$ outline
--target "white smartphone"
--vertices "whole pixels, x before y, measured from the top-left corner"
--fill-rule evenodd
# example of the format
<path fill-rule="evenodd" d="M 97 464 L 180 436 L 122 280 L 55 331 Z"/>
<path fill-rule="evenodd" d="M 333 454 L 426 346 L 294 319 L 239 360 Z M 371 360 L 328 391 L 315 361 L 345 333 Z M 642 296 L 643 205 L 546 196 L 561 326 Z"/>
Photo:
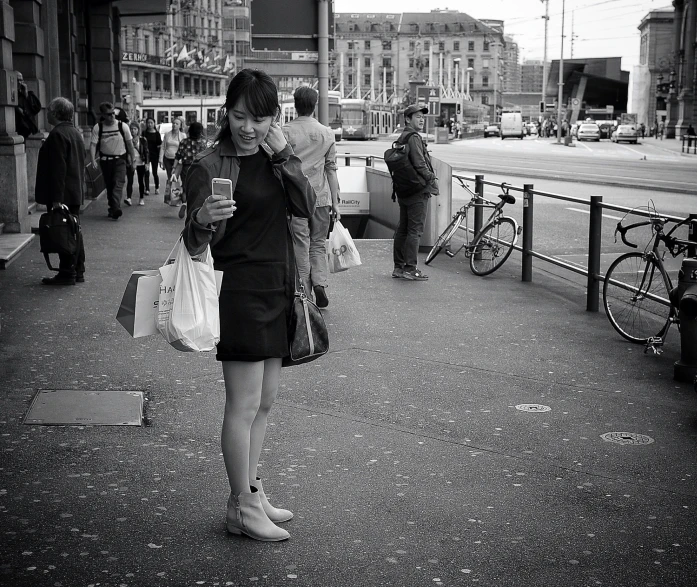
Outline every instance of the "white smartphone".
<path fill-rule="evenodd" d="M 230 179 L 218 178 L 213 178 L 212 183 L 212 195 L 224 195 L 227 199 L 232 200 L 233 194 L 232 186 L 232 182 Z"/>

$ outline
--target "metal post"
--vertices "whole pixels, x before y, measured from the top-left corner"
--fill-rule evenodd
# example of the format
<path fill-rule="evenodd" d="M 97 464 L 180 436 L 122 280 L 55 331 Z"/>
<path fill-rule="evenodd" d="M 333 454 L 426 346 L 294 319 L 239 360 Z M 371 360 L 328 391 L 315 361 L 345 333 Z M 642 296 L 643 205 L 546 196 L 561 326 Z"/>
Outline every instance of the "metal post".
<path fill-rule="evenodd" d="M 329 11 L 329 4 L 328 0 L 319 0 L 318 5 L 318 67 L 319 89 L 318 120 L 322 125 L 329 126 L 329 121 L 328 96 L 329 74 L 329 47 L 328 43 Z"/>
<path fill-rule="evenodd" d="M 599 307 L 600 262 L 602 227 L 602 196 L 591 196 L 590 205 L 589 237 L 588 254 L 587 300 L 587 311 L 597 312 Z"/>
<path fill-rule="evenodd" d="M 368 167 L 372 167 L 373 165 L 373 158 L 372 156 L 368 156 L 367 158 L 366 156 L 366 166 Z"/>
<path fill-rule="evenodd" d="M 351 165 L 351 160 L 350 156 L 346 156 L 345 159 L 345 166 L 347 166 L 347 167 Z"/>
<path fill-rule="evenodd" d="M 557 134 L 557 143 L 561 145 L 562 127 L 562 113 L 563 91 L 563 73 L 564 59 L 563 55 L 564 45 L 564 24 L 565 4 L 565 0 L 562 0 L 561 41 L 561 51 L 559 67 L 558 96 L 558 104 L 557 123 L 558 127 Z M 597 306 L 595 310 L 597 312 Z"/>
<path fill-rule="evenodd" d="M 688 252 L 687 256 L 693 258 L 697 257 L 697 219 L 697 214 L 689 214 L 690 219 L 688 240 L 696 243 L 695 245 L 688 246 Z"/>
<path fill-rule="evenodd" d="M 483 223 L 483 209 L 481 205 L 483 203 L 484 191 L 484 175 L 475 175 L 475 192 L 477 195 L 477 199 L 476 203 L 480 205 L 474 207 L 474 234 L 479 232 Z"/>
<path fill-rule="evenodd" d="M 523 250 L 522 265 L 522 282 L 532 282 L 532 266 L 533 258 L 530 253 L 533 247 L 533 184 L 524 184 L 523 207 L 523 233 L 522 246 Z"/>
<path fill-rule="evenodd" d="M 540 122 L 544 121 L 544 115 L 546 111 L 546 97 L 547 75 L 547 52 L 548 34 L 549 12 L 549 0 L 540 0 L 545 3 L 545 16 L 543 17 L 545 21 L 544 36 L 543 71 L 542 95 L 541 97 L 542 101 L 545 105 L 543 113 L 542 113 Z"/>

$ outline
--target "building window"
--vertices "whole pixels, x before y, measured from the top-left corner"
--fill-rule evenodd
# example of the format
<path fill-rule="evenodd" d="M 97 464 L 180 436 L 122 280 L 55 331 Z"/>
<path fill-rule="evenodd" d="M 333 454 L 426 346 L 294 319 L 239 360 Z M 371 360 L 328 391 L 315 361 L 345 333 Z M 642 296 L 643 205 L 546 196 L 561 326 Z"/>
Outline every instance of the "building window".
<path fill-rule="evenodd" d="M 425 51 L 429 51 L 430 49 L 430 42 L 429 40 L 425 40 L 424 43 L 424 49 Z"/>
<path fill-rule="evenodd" d="M 369 48 L 370 50 L 371 42 L 370 40 L 365 40 L 364 43 L 364 47 L 367 51 Z"/>
<path fill-rule="evenodd" d="M 349 41 L 347 46 L 348 50 L 353 50 L 354 48 L 354 42 L 350 41 Z"/>
<path fill-rule="evenodd" d="M 392 49 L 391 42 L 392 41 L 382 41 L 382 46 L 383 50 L 390 50 Z"/>
<path fill-rule="evenodd" d="M 364 85 L 369 86 L 370 86 L 371 82 L 371 74 L 367 73 L 368 74 L 364 74 Z"/>
<path fill-rule="evenodd" d="M 468 66 L 469 67 L 474 68 L 474 62 L 475 62 L 474 58 L 468 58 L 467 62 Z"/>
<path fill-rule="evenodd" d="M 415 49 L 415 42 L 414 40 L 410 40 L 409 43 L 409 50 L 412 51 Z"/>
<path fill-rule="evenodd" d="M 151 90 L 151 73 L 144 70 L 143 75 L 143 89 L 149 91 Z"/>
<path fill-rule="evenodd" d="M 440 41 L 439 44 L 439 51 L 445 51 L 445 43 L 444 41 Z"/>
<path fill-rule="evenodd" d="M 414 58 L 409 58 L 409 68 L 413 68 L 414 66 Z"/>
<path fill-rule="evenodd" d="M 453 46 L 453 50 L 455 51 L 459 51 L 460 49 L 460 42 L 458 41 L 454 41 Z"/>
<path fill-rule="evenodd" d="M 481 98 L 481 103 L 484 105 L 488 105 L 489 103 L 489 97 L 486 95 L 482 95 Z"/>
<path fill-rule="evenodd" d="M 161 74 L 157 73 L 156 75 L 155 73 L 155 90 L 157 91 L 161 91 L 162 89 L 162 78 Z"/>
<path fill-rule="evenodd" d="M 484 58 L 482 61 L 482 67 L 485 68 L 489 68 L 489 60 L 488 58 Z"/>
<path fill-rule="evenodd" d="M 371 57 L 364 57 L 364 65 L 366 68 L 370 68 L 371 66 Z"/>
<path fill-rule="evenodd" d="M 385 68 L 390 68 L 391 66 L 391 57 L 383 57 L 382 66 Z"/>
<path fill-rule="evenodd" d="M 485 51 L 485 52 L 490 50 L 490 42 L 486 40 L 483 43 L 483 51 Z"/>
<path fill-rule="evenodd" d="M 353 67 L 354 59 L 353 57 L 349 56 L 347 59 L 347 66 L 349 67 Z"/>
<path fill-rule="evenodd" d="M 348 74 L 347 77 L 347 83 L 349 86 L 353 86 L 354 84 L 354 78 L 353 74 Z"/>
<path fill-rule="evenodd" d="M 475 49 L 475 45 L 474 41 L 468 41 L 468 51 L 474 51 Z"/>
<path fill-rule="evenodd" d="M 482 79 L 482 87 L 488 88 L 489 84 L 489 80 L 488 76 L 483 76 Z"/>
<path fill-rule="evenodd" d="M 469 79 L 469 83 L 468 90 L 470 90 L 470 91 L 474 89 L 474 81 L 473 76 L 470 76 Z"/>
<path fill-rule="evenodd" d="M 390 72 L 386 74 L 386 84 L 389 88 L 390 87 L 393 85 L 393 74 Z"/>

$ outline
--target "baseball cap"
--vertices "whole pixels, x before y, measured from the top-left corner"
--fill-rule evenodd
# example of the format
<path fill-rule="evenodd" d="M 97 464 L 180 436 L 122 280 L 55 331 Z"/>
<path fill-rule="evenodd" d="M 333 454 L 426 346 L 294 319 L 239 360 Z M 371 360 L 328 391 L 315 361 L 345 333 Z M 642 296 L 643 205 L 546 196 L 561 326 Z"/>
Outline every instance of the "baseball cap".
<path fill-rule="evenodd" d="M 422 112 L 427 115 L 428 111 L 428 108 L 424 106 L 417 104 L 412 104 L 407 107 L 404 112 L 404 117 L 406 118 L 412 115 L 417 112 Z"/>

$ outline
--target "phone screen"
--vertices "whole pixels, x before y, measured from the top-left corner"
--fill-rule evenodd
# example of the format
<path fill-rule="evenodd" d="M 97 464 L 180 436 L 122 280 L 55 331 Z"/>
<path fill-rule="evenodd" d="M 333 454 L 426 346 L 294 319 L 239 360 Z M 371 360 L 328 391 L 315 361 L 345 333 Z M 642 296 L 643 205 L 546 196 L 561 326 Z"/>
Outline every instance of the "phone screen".
<path fill-rule="evenodd" d="M 231 200 L 232 198 L 232 184 L 231 180 L 227 179 L 214 178 L 212 182 L 212 195 L 222 195 Z"/>

